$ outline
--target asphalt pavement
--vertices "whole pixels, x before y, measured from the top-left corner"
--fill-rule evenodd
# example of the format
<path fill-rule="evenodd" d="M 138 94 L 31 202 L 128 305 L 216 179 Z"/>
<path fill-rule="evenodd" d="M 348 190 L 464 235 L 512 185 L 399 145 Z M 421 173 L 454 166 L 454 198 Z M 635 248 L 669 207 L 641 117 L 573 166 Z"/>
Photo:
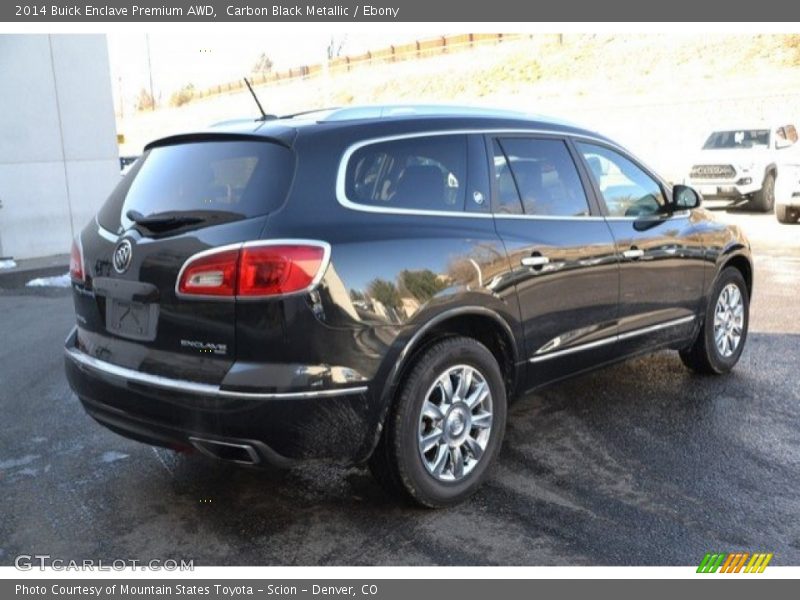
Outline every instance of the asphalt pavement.
<path fill-rule="evenodd" d="M 254 471 L 143 445 L 117 436 L 89 419 L 68 387 L 63 374 L 62 343 L 74 320 L 70 292 L 56 289 L 0 289 L 0 498 L 0 564 L 12 564 L 18 554 L 45 554 L 64 559 L 185 559 L 200 565 L 454 564 L 459 565 L 697 565 L 706 552 L 773 552 L 773 565 L 800 565 L 800 319 L 800 226 L 779 226 L 773 216 L 721 215 L 752 230 L 757 263 L 750 335 L 740 363 L 729 377 L 702 377 L 687 372 L 675 353 L 664 352 L 585 375 L 521 399 L 510 410 L 508 430 L 500 458 L 487 485 L 464 505 L 434 512 L 401 504 L 382 491 L 365 470 L 314 463 L 283 472 Z"/>

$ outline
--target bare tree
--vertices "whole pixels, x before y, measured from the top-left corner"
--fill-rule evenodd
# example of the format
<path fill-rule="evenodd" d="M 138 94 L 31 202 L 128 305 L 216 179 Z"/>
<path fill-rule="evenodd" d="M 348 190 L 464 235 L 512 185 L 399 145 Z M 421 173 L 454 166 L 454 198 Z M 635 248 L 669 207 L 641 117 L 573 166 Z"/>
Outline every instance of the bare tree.
<path fill-rule="evenodd" d="M 257 74 L 265 74 L 271 72 L 274 66 L 272 59 L 263 51 L 252 67 L 252 73 Z"/>

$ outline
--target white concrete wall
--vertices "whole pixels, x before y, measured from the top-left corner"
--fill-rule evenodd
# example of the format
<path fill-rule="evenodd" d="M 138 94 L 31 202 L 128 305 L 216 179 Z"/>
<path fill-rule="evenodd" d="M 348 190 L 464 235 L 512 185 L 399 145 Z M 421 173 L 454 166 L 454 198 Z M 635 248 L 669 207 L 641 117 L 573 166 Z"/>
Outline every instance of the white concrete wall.
<path fill-rule="evenodd" d="M 0 192 L 0 255 L 22 259 L 70 252 L 71 239 L 88 223 L 120 177 L 110 74 L 106 41 L 103 35 L 0 35 Z"/>

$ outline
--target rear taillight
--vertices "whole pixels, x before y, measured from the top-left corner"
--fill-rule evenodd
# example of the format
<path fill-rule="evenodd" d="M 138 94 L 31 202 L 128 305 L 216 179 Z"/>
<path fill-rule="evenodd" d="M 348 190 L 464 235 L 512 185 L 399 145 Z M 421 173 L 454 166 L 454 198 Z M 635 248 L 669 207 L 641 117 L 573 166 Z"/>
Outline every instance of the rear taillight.
<path fill-rule="evenodd" d="M 276 296 L 308 291 L 316 284 L 324 273 L 330 248 L 322 242 L 305 242 L 301 243 L 283 242 L 245 243 L 235 248 L 226 248 L 204 252 L 188 259 L 181 271 L 176 288 L 179 294 L 185 296 L 198 296 L 243 297 L 251 298 Z"/>
<path fill-rule="evenodd" d="M 237 267 L 239 259 L 239 249 L 229 249 L 217 252 L 212 251 L 197 255 L 189 260 L 184 266 L 179 277 L 178 290 L 180 294 L 212 296 L 236 296 Z"/>
<path fill-rule="evenodd" d="M 324 262 L 325 252 L 324 247 L 307 245 L 270 245 L 268 246 L 244 246 L 241 251 L 239 269 L 238 295 L 248 297 L 278 295 L 300 292 L 311 287 Z"/>
<path fill-rule="evenodd" d="M 85 280 L 85 274 L 83 264 L 83 256 L 80 242 L 77 239 L 73 241 L 71 249 L 69 271 L 70 276 L 73 281 L 83 283 Z"/>

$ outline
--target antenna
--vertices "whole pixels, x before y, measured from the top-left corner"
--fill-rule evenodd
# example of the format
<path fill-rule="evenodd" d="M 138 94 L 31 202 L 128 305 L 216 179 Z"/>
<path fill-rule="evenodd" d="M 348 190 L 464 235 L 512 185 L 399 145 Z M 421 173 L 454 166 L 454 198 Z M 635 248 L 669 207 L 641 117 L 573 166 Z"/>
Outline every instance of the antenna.
<path fill-rule="evenodd" d="M 260 120 L 267 121 L 270 117 L 265 112 L 248 79 L 245 76 L 244 81 L 254 100 L 261 114 Z"/>

